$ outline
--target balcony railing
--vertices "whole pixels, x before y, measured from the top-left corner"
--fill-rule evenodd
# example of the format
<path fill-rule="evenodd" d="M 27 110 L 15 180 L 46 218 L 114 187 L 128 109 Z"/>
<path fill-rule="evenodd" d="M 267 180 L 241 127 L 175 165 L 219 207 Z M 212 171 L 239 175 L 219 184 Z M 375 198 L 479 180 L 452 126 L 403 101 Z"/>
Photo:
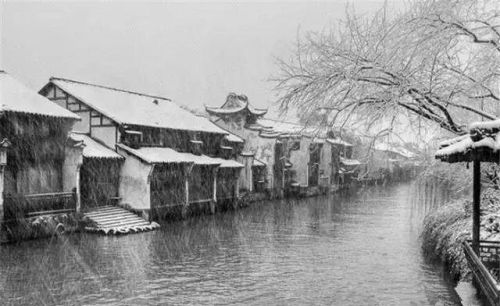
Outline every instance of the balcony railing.
<path fill-rule="evenodd" d="M 4 194 L 4 215 L 5 221 L 9 221 L 46 214 L 72 212 L 76 211 L 76 190 L 70 192 L 45 193 L 37 194 L 18 194 L 14 195 L 8 194 Z"/>
<path fill-rule="evenodd" d="M 477 254 L 473 249 L 470 241 L 464 242 L 464 252 L 470 268 L 476 281 L 485 297 L 486 297 L 491 305 L 500 305 L 500 283 L 499 285 L 500 277 L 499 273 L 500 263 L 500 242 L 492 241 L 480 241 L 479 254 Z"/>

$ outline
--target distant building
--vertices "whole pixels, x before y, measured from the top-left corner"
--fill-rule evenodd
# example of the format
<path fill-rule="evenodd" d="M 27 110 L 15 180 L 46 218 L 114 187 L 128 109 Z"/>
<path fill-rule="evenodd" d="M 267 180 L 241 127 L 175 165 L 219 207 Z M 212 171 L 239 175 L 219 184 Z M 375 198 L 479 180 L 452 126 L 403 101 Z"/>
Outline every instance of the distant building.
<path fill-rule="evenodd" d="M 330 137 L 325 128 L 306 127 L 299 124 L 263 118 L 267 111 L 263 109 L 258 109 L 251 106 L 246 96 L 230 93 L 221 107 L 205 107 L 213 123 L 243 138 L 245 141 L 241 159 L 253 159 L 252 163 L 244 163 L 245 165 L 252 164 L 251 170 L 247 167 L 245 171 L 252 174 L 252 179 L 246 180 L 246 188 L 250 190 L 266 189 L 273 194 L 282 194 L 288 190 L 300 189 L 305 190 L 321 186 L 327 189 L 336 188 L 339 182 L 338 175 L 341 170 L 340 159 L 343 152 L 348 151 L 340 139 Z"/>
<path fill-rule="evenodd" d="M 84 204 L 90 207 L 115 201 L 132 210 L 142 213 L 145 217 L 159 218 L 172 213 L 188 214 L 190 208 L 209 205 L 211 211 L 215 210 L 215 203 L 227 200 L 234 202 L 238 197 L 238 178 L 243 165 L 231 159 L 237 155 L 242 140 L 215 125 L 205 118 L 197 116 L 183 109 L 167 98 L 99 85 L 59 78 L 51 78 L 48 84 L 41 89 L 40 93 L 60 105 L 78 114 L 83 119 L 75 128 L 74 137 L 93 142 L 94 151 L 87 156 L 89 168 L 81 172 L 91 176 L 97 172 L 99 181 L 103 180 L 105 184 L 100 186 L 98 182 L 91 182 L 96 178 L 89 177 L 84 180 L 90 183 L 86 188 L 91 188 Z M 122 158 L 111 156 L 109 150 L 116 151 Z M 120 171 L 116 170 L 116 162 L 121 162 Z M 108 164 L 104 169 L 94 166 Z M 98 168 L 103 171 L 96 172 Z"/>
<path fill-rule="evenodd" d="M 413 173 L 416 166 L 414 161 L 416 154 L 403 147 L 400 145 L 382 142 L 375 144 L 369 154 L 369 157 L 367 161 L 367 175 L 373 177 L 386 178 L 386 179 L 390 178 L 398 180 L 405 178 Z"/>

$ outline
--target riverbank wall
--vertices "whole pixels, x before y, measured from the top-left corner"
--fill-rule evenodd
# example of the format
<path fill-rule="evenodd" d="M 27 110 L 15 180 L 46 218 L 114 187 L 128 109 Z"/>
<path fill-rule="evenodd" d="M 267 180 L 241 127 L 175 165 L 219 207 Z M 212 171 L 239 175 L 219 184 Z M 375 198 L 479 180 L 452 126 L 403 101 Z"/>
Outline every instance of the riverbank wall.
<path fill-rule="evenodd" d="M 472 198 L 464 196 L 457 199 L 453 199 L 430 211 L 425 217 L 421 236 L 423 250 L 426 255 L 441 260 L 446 266 L 453 279 L 457 281 L 470 281 L 471 277 L 470 270 L 467 264 L 463 248 L 463 243 L 471 237 L 472 221 Z M 492 187 L 486 187 L 481 194 L 481 201 L 482 205 L 481 218 L 480 239 L 485 240 L 500 241 L 500 190 Z"/>

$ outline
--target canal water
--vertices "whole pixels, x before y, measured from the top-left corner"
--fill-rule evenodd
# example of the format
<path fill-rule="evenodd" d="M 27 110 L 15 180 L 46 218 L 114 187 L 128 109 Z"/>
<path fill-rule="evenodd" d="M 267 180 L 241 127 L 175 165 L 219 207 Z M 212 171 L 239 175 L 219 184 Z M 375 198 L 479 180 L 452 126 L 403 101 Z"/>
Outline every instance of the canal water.
<path fill-rule="evenodd" d="M 428 261 L 422 255 L 419 238 L 425 206 L 410 184 L 389 187 L 375 187 L 359 190 L 349 195 L 335 195 L 292 201 L 285 200 L 257 203 L 248 208 L 209 216 L 202 216 L 179 222 L 164 223 L 159 231 L 117 237 L 80 234 L 17 244 L 0 246 L 0 305 L 232 305 L 236 304 L 263 305 L 460 305 L 460 299 L 440 265 Z"/>

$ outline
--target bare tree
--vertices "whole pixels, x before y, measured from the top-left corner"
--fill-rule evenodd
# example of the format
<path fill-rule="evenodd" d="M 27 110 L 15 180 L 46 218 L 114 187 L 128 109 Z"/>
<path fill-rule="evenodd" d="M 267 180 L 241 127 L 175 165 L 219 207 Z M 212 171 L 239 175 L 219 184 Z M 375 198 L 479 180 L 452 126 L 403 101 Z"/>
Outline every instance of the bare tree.
<path fill-rule="evenodd" d="M 498 86 L 500 71 L 500 12 L 496 1 L 445 0 L 416 2 L 405 12 L 396 16 L 388 17 L 387 6 L 370 18 L 357 16 L 349 9 L 346 19 L 334 29 L 320 33 L 310 33 L 297 43 L 297 47 L 291 60 L 278 60 L 280 72 L 275 80 L 281 95 L 280 102 L 283 110 L 293 106 L 305 117 L 314 117 L 320 110 L 329 114 L 322 116 L 323 124 L 334 125 L 340 120 L 345 123 L 350 121 L 364 122 L 369 126 L 382 122 L 391 122 L 401 115 L 409 119 L 424 118 L 455 134 L 463 134 L 467 123 L 471 120 L 486 119 L 496 119 L 499 99 Z"/>

